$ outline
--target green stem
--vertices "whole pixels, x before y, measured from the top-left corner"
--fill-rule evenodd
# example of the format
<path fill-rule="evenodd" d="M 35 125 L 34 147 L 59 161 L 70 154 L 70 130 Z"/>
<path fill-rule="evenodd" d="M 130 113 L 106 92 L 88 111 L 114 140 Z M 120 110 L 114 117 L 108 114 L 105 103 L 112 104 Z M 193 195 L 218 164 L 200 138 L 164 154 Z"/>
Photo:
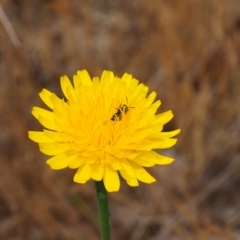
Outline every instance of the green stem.
<path fill-rule="evenodd" d="M 103 181 L 95 181 L 96 190 L 97 196 L 98 207 L 100 224 L 101 236 L 101 240 L 110 240 L 110 229 L 109 216 L 108 203 L 108 199 L 107 192 L 104 186 Z"/>

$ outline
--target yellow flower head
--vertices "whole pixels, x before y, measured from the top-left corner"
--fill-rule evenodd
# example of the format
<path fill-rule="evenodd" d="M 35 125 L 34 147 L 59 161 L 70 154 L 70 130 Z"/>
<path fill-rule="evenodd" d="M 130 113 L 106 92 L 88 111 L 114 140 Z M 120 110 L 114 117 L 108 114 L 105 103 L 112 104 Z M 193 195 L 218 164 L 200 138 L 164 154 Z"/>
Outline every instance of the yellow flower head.
<path fill-rule="evenodd" d="M 165 149 L 174 145 L 178 141 L 174 138 L 170 138 L 180 133 L 180 129 L 169 132 L 161 132 L 164 125 L 172 119 L 173 115 L 171 111 L 169 111 L 156 115 L 156 111 L 160 105 L 160 101 L 153 102 L 156 96 L 156 92 L 153 92 L 147 96 L 148 87 L 133 78 L 132 75 L 126 73 L 120 78 L 114 76 L 113 72 L 107 71 L 103 72 L 101 78 L 95 77 L 91 79 L 86 69 L 78 72 L 73 78 L 73 86 L 67 76 L 61 77 L 61 87 L 66 99 L 60 99 L 53 93 L 44 88 L 39 94 L 42 100 L 51 110 L 47 110 L 37 107 L 33 107 L 32 114 L 46 129 L 40 132 L 34 131 L 29 131 L 29 138 L 35 142 L 39 143 L 40 151 L 45 154 L 51 156 L 47 161 L 51 168 L 56 170 L 68 167 L 74 169 L 78 169 L 74 177 L 74 181 L 78 183 L 84 183 L 90 179 L 97 181 L 103 180 L 106 189 L 110 192 L 118 191 L 120 187 L 119 173 L 126 181 L 131 186 L 138 186 L 138 180 L 149 184 L 156 181 L 143 167 L 151 167 L 156 164 L 163 165 L 172 163 L 174 159 L 160 155 L 152 150 L 157 149 Z"/>

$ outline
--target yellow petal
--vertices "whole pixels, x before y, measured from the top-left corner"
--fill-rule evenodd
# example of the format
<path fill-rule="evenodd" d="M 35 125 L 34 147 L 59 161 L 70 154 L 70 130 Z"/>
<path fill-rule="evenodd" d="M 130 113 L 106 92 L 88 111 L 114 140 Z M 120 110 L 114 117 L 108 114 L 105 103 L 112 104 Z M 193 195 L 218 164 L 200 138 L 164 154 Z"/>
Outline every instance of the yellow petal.
<path fill-rule="evenodd" d="M 169 138 L 175 136 L 181 132 L 181 129 L 178 129 L 173 131 L 167 132 L 160 132 L 153 137 L 156 138 L 162 139 L 161 138 L 163 139 L 164 138 Z"/>
<path fill-rule="evenodd" d="M 135 174 L 131 165 L 128 160 L 122 159 L 121 162 L 123 168 L 131 178 L 134 178 L 132 179 L 136 178 L 135 175 Z"/>
<path fill-rule="evenodd" d="M 117 159 L 112 159 L 112 161 L 110 161 L 111 166 L 114 170 L 118 170 L 122 169 L 122 165 L 121 165 L 120 161 L 116 160 Z"/>
<path fill-rule="evenodd" d="M 53 157 L 49 159 L 48 159 L 46 163 L 49 165 L 50 165 L 51 169 L 57 170 L 62 169 L 68 167 L 69 159 L 70 161 L 71 156 L 67 156 L 69 155 L 65 153 L 61 154 L 60 154 Z"/>
<path fill-rule="evenodd" d="M 155 116 L 155 119 L 154 124 L 161 124 L 163 125 L 170 121 L 173 117 L 173 114 L 171 110 L 164 112 Z"/>
<path fill-rule="evenodd" d="M 54 109 L 54 113 L 55 119 L 57 119 L 59 123 L 66 124 L 68 125 L 69 123 L 69 116 L 67 116 L 65 112 L 61 111 L 60 113 L 59 111 Z"/>
<path fill-rule="evenodd" d="M 99 77 L 93 77 L 92 81 L 93 87 L 95 90 L 96 93 L 98 89 L 99 91 L 99 86 L 100 82 Z"/>
<path fill-rule="evenodd" d="M 81 70 L 83 71 L 78 71 L 77 74 L 80 78 L 82 83 L 84 84 L 82 85 L 91 86 L 92 86 L 92 82 L 90 77 L 87 71 L 85 70 Z"/>
<path fill-rule="evenodd" d="M 74 87 L 76 91 L 76 93 L 78 93 L 79 94 L 81 90 L 81 85 L 82 85 L 80 76 L 78 75 L 74 75 L 73 78 Z"/>
<path fill-rule="evenodd" d="M 144 160 L 147 161 L 160 165 L 164 165 L 172 163 L 174 160 L 174 159 L 169 157 L 163 156 L 153 151 L 148 151 L 150 152 L 142 152 L 142 154 L 140 154 L 139 158 Z"/>
<path fill-rule="evenodd" d="M 32 113 L 35 118 L 39 120 L 39 116 L 43 116 L 43 117 L 52 121 L 54 120 L 54 116 L 53 112 L 51 112 L 47 110 L 37 107 L 33 107 L 32 112 Z"/>
<path fill-rule="evenodd" d="M 91 176 L 90 176 L 93 180 L 97 181 L 101 181 L 103 177 L 104 171 L 104 167 L 102 165 L 98 164 L 92 164 L 91 166 L 90 164 L 91 172 Z"/>
<path fill-rule="evenodd" d="M 60 144 L 54 143 L 39 143 L 39 147 L 41 152 L 47 155 L 53 156 L 64 152 L 67 150 L 64 148 L 60 148 L 62 147 L 58 145 Z M 61 146 L 64 147 L 64 145 Z"/>
<path fill-rule="evenodd" d="M 138 180 L 137 179 L 131 180 L 133 179 L 129 180 L 126 181 L 128 185 L 132 187 L 136 187 L 139 186 Z"/>
<path fill-rule="evenodd" d="M 58 112 L 63 112 L 67 109 L 64 109 L 67 107 L 67 103 L 63 100 L 59 98 L 54 94 L 53 93 L 50 97 L 50 101 L 51 101 L 54 107 L 53 109 Z"/>
<path fill-rule="evenodd" d="M 138 88 L 139 80 L 138 80 L 134 78 L 133 77 L 131 74 L 125 73 L 122 77 L 122 79 L 121 77 L 122 82 L 126 83 L 127 85 L 128 94 L 130 98 L 134 96 L 135 90 Z"/>
<path fill-rule="evenodd" d="M 74 180 L 75 182 L 83 184 L 84 183 L 90 179 L 90 168 L 89 164 L 85 164 L 83 165 L 79 168 L 77 172 L 74 176 Z"/>
<path fill-rule="evenodd" d="M 139 79 L 138 81 L 137 79 L 132 77 L 132 74 L 131 76 L 131 81 L 128 81 L 127 83 L 129 88 L 133 91 L 135 91 L 135 90 L 139 83 Z M 148 91 L 148 88 L 144 88 L 144 92 L 145 90 Z"/>
<path fill-rule="evenodd" d="M 138 85 L 135 89 L 133 97 L 136 97 L 137 99 L 141 99 L 146 97 L 148 91 L 148 87 L 145 85 L 141 83 L 141 84 Z"/>
<path fill-rule="evenodd" d="M 155 162 L 147 160 L 148 159 L 143 159 L 140 157 L 136 157 L 136 158 L 132 160 L 134 162 L 141 166 L 146 167 L 151 167 L 155 165 Z"/>
<path fill-rule="evenodd" d="M 160 149 L 164 149 L 169 148 L 175 145 L 177 141 L 177 139 L 173 138 L 169 139 L 165 139 L 157 141 L 155 140 L 153 144 L 151 145 L 152 147 L 152 149 L 156 149 L 156 148 Z"/>
<path fill-rule="evenodd" d="M 145 169 L 137 164 L 136 164 L 132 162 L 131 163 L 131 164 L 136 175 L 136 178 L 141 181 L 149 184 L 154 182 L 157 180 L 151 176 Z"/>
<path fill-rule="evenodd" d="M 124 73 L 124 74 L 121 79 L 122 81 L 128 83 L 129 81 L 130 83 L 132 79 L 132 75 L 127 73 Z M 136 86 L 135 85 L 135 87 L 136 87 Z"/>
<path fill-rule="evenodd" d="M 60 142 L 64 142 L 65 138 L 64 140 L 63 133 L 56 132 L 54 131 L 44 130 L 44 135 L 46 136 L 53 141 Z"/>
<path fill-rule="evenodd" d="M 150 116 L 154 116 L 154 115 L 161 104 L 161 103 L 159 100 L 157 101 L 147 108 L 144 113 L 146 117 L 150 118 L 148 117 Z"/>
<path fill-rule="evenodd" d="M 51 130 L 57 130 L 56 127 L 57 127 L 55 122 L 54 120 L 50 120 L 42 116 L 39 116 L 38 119 L 39 122 L 45 127 Z"/>
<path fill-rule="evenodd" d="M 39 95 L 42 100 L 49 108 L 53 109 L 53 105 L 51 101 L 50 102 L 50 97 L 52 94 L 52 92 L 48 91 L 50 90 L 44 89 L 39 93 Z"/>
<path fill-rule="evenodd" d="M 127 181 L 132 180 L 136 180 L 136 176 L 134 172 L 134 176 L 129 175 L 129 173 L 124 169 L 120 169 L 122 170 L 119 170 L 121 176 Z"/>
<path fill-rule="evenodd" d="M 122 144 L 118 147 L 121 147 L 123 149 L 129 149 L 129 146 L 131 150 L 132 148 L 131 143 L 136 143 L 140 141 L 142 140 L 140 139 L 145 139 L 145 138 L 149 133 L 150 132 L 146 129 L 139 131 L 134 135 L 131 135 L 130 137 L 126 139 L 126 136 L 124 135 L 120 137 L 119 137 L 118 141 L 126 144 Z M 126 145 L 128 146 L 125 146 Z"/>
<path fill-rule="evenodd" d="M 115 192 L 119 190 L 120 186 L 120 182 L 119 177 L 117 171 L 114 170 L 109 166 L 110 167 L 106 167 L 105 170 L 103 178 L 104 183 L 105 187 L 108 192 Z"/>
<path fill-rule="evenodd" d="M 70 165 L 68 165 L 70 169 L 74 169 L 78 168 L 84 164 L 85 162 L 84 160 L 86 159 L 81 158 L 78 154 L 76 155 L 70 159 L 69 164 Z"/>
<path fill-rule="evenodd" d="M 133 187 L 135 187 L 139 185 L 138 181 L 135 175 L 134 178 L 128 174 L 126 170 L 121 170 L 119 171 L 121 176 L 126 180 L 127 184 Z"/>
<path fill-rule="evenodd" d="M 177 140 L 178 139 L 173 138 L 171 139 L 164 139 L 158 140 L 160 139 L 154 139 L 146 140 L 141 144 L 135 147 L 140 151 L 151 151 L 153 149 L 164 149 L 169 148 L 176 144 Z"/>
<path fill-rule="evenodd" d="M 54 142 L 52 139 L 47 137 L 44 133 L 45 132 L 32 131 L 28 131 L 28 137 L 33 141 L 39 143 Z"/>
<path fill-rule="evenodd" d="M 147 97 L 144 107 L 147 107 L 151 105 L 156 97 L 156 95 L 157 95 L 155 91 L 153 92 Z"/>
<path fill-rule="evenodd" d="M 70 95 L 75 95 L 73 86 L 72 85 L 68 77 L 66 75 L 60 78 L 60 80 L 61 88 L 66 98 L 69 99 Z"/>
<path fill-rule="evenodd" d="M 114 79 L 114 75 L 113 72 L 104 70 L 101 77 L 101 84 L 107 83 L 105 84 L 107 84 L 111 83 Z"/>
<path fill-rule="evenodd" d="M 53 112 L 48 111 L 44 109 L 37 107 L 33 107 L 32 112 L 33 116 L 45 127 L 50 129 L 55 130 L 56 128 L 54 120 L 54 116 Z"/>

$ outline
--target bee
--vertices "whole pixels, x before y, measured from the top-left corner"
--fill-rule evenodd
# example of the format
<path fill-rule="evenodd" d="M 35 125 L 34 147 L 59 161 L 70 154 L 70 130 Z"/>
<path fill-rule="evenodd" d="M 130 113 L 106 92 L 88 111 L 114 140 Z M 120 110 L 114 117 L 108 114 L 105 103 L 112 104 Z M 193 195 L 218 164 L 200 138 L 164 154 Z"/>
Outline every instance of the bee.
<path fill-rule="evenodd" d="M 113 115 L 111 118 L 112 121 L 121 121 L 124 114 L 125 115 L 129 110 L 129 108 L 133 108 L 135 107 L 130 107 L 125 104 L 120 104 L 120 105 L 117 109 L 116 113 L 114 114 Z"/>

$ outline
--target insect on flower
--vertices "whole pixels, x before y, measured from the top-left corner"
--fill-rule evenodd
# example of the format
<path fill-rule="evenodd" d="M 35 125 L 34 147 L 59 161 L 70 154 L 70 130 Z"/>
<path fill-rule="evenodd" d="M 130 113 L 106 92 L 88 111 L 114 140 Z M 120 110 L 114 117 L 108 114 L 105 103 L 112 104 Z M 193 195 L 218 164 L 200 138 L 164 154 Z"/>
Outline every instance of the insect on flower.
<path fill-rule="evenodd" d="M 116 112 L 111 118 L 112 121 L 121 121 L 124 114 L 126 114 L 129 110 L 129 108 L 133 108 L 135 107 L 130 107 L 125 104 L 120 104 L 120 106 L 118 107 Z M 127 97 L 126 98 L 127 100 Z"/>

